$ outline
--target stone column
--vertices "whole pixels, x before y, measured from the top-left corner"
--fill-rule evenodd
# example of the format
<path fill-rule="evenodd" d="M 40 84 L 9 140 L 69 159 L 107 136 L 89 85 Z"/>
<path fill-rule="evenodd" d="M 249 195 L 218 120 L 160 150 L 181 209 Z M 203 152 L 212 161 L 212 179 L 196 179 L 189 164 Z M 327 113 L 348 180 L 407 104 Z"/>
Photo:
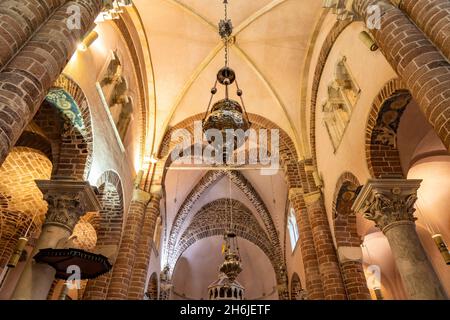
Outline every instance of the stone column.
<path fill-rule="evenodd" d="M 432 126 L 448 150 L 450 150 L 450 117 L 448 113 L 450 106 L 450 96 L 446 90 L 450 87 L 450 63 L 421 30 L 410 20 L 406 14 L 387 0 L 346 0 L 338 3 L 338 12 L 346 12 L 347 8 L 352 8 L 352 14 L 365 22 L 387 60 L 406 85 L 425 117 Z M 381 22 L 378 30 L 374 24 L 374 11 L 368 10 L 372 6 L 377 6 L 381 12 Z"/>
<path fill-rule="evenodd" d="M 135 189 L 133 195 L 128 214 L 117 258 L 114 265 L 106 299 L 111 300 L 124 300 L 128 298 L 128 293 L 131 281 L 132 271 L 138 249 L 138 244 L 143 225 L 144 216 L 145 210 L 150 199 L 150 194 L 139 189 Z"/>
<path fill-rule="evenodd" d="M 64 68 L 84 35 L 90 30 L 102 6 L 102 0 L 70 0 L 64 5 L 58 8 L 46 23 L 35 33 L 21 50 L 9 61 L 0 74 L 0 165 L 2 164 L 10 150 L 22 133 L 25 127 L 34 116 L 49 90 Z M 75 18 L 73 8 L 79 8 L 79 25 L 72 23 Z"/>
<path fill-rule="evenodd" d="M 161 188 L 159 185 L 157 188 L 153 187 L 151 191 L 151 199 L 146 209 L 145 214 L 144 221 L 140 237 L 133 269 L 132 273 L 130 286 L 128 295 L 128 299 L 133 300 L 143 300 L 144 298 L 145 286 L 153 243 L 153 237 L 155 230 L 157 217 L 159 216 L 160 212 Z"/>
<path fill-rule="evenodd" d="M 309 300 L 317 300 L 324 299 L 324 294 L 322 284 L 317 257 L 317 254 L 314 245 L 313 237 L 310 224 L 306 210 L 306 208 L 303 197 L 303 190 L 300 188 L 291 188 L 289 191 L 289 200 L 295 211 L 299 230 L 299 241 L 305 274 L 305 285 Z"/>
<path fill-rule="evenodd" d="M 381 229 L 389 242 L 394 259 L 409 298 L 414 299 L 440 300 L 447 299 L 445 292 L 428 258 L 415 229 L 414 205 L 417 199 L 417 191 L 422 180 L 386 179 L 370 179 L 360 192 L 352 208 L 356 212 L 362 212 L 366 218 L 375 222 L 377 227 Z"/>
<path fill-rule="evenodd" d="M 323 202 L 323 198 L 320 191 L 315 191 L 304 195 L 305 202 L 311 227 L 313 239 L 318 261 L 319 268 L 325 299 L 336 300 L 346 300 L 346 293 L 342 278 L 338 260 L 325 208 Z"/>
<path fill-rule="evenodd" d="M 40 235 L 32 254 L 33 257 L 40 249 L 47 248 L 55 248 L 72 234 L 73 229 L 81 216 L 88 212 L 98 211 L 100 206 L 93 190 L 88 182 L 61 180 L 37 180 L 36 182 L 48 204 L 48 210 L 44 224 Z M 36 263 L 33 259 L 29 259 L 15 289 L 11 299 L 18 300 L 45 300 L 50 290 L 56 271 L 53 267 L 42 263 Z"/>
<path fill-rule="evenodd" d="M 446 0 L 394 0 L 398 2 L 399 8 L 406 12 L 408 15 L 414 22 L 442 52 L 450 61 L 450 1 Z"/>
<path fill-rule="evenodd" d="M 340 246 L 338 249 L 338 256 L 340 264 L 342 277 L 344 283 L 347 296 L 349 300 L 371 300 L 370 292 L 367 286 L 367 282 L 364 273 L 362 265 L 362 252 L 361 247 L 353 247 Z"/>

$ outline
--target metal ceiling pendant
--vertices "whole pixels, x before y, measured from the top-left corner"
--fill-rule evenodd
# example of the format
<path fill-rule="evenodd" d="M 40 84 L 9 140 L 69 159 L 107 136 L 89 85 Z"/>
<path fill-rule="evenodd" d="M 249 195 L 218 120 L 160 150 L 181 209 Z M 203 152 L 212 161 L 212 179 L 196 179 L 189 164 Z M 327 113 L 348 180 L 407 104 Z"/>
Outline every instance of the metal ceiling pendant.
<path fill-rule="evenodd" d="M 242 270 L 241 263 L 237 241 L 237 237 L 235 233 L 231 232 L 227 232 L 224 237 L 224 248 L 225 260 L 220 267 L 219 271 L 223 273 L 232 281 L 234 281 Z"/>
<path fill-rule="evenodd" d="M 232 23 L 227 14 L 227 9 L 228 1 L 224 0 L 225 10 L 225 18 L 219 22 L 219 34 L 225 44 L 225 66 L 218 71 L 215 83 L 211 91 L 211 97 L 205 114 L 202 121 L 202 127 L 208 141 L 210 144 L 215 140 L 208 134 L 208 130 L 213 129 L 219 130 L 222 135 L 222 145 L 216 142 L 215 145 L 223 150 L 215 150 L 222 151 L 225 159 L 227 154 L 239 148 L 246 140 L 237 138 L 236 131 L 240 129 L 245 132 L 250 128 L 251 124 L 247 114 L 242 96 L 243 92 L 239 87 L 236 77 L 235 71 L 228 66 L 228 60 L 229 44 L 233 39 L 232 35 L 233 29 Z M 212 100 L 217 91 L 217 84 L 225 86 L 225 98 L 214 103 L 211 109 Z M 236 95 L 239 97 L 241 104 L 238 102 L 229 98 L 229 86 L 233 84 L 236 86 Z M 228 137 L 232 134 L 233 139 L 226 140 L 228 131 Z"/>
<path fill-rule="evenodd" d="M 222 247 L 222 252 L 226 258 L 219 268 L 220 273 L 218 279 L 208 286 L 208 296 L 209 300 L 243 300 L 245 291 L 244 287 L 239 282 L 235 281 L 237 277 L 242 270 L 240 257 L 239 254 L 239 249 L 237 243 L 237 237 L 235 233 L 231 232 L 227 232 L 224 236 L 224 243 Z"/>

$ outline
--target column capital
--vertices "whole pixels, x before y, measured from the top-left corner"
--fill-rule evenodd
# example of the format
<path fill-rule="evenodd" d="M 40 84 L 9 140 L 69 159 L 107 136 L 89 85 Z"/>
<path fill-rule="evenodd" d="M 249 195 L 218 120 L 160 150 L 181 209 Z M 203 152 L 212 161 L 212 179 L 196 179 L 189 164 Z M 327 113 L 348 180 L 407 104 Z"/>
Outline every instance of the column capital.
<path fill-rule="evenodd" d="M 132 201 L 139 202 L 146 204 L 147 204 L 151 197 L 150 193 L 147 192 L 137 188 L 133 190 Z"/>
<path fill-rule="evenodd" d="M 303 188 L 290 188 L 288 192 L 288 197 L 289 201 L 292 201 L 294 197 L 298 196 L 299 195 L 303 195 Z"/>
<path fill-rule="evenodd" d="M 417 191 L 421 184 L 422 180 L 392 179 L 369 179 L 361 190 L 352 207 L 353 212 L 362 212 L 366 219 L 374 221 L 377 227 L 381 229 L 384 233 L 388 230 L 390 226 L 400 223 L 413 223 L 416 219 L 414 216 L 414 205 L 417 199 Z"/>
<path fill-rule="evenodd" d="M 305 204 L 311 204 L 316 202 L 321 198 L 322 194 L 320 190 L 316 190 L 318 191 L 315 191 L 305 194 L 304 195 Z"/>
<path fill-rule="evenodd" d="M 100 211 L 101 206 L 93 189 L 87 181 L 59 180 L 34 180 L 44 196 L 44 200 L 48 203 L 48 210 L 46 216 L 45 225 L 57 225 L 67 229 L 71 232 L 81 216 L 88 212 Z"/>

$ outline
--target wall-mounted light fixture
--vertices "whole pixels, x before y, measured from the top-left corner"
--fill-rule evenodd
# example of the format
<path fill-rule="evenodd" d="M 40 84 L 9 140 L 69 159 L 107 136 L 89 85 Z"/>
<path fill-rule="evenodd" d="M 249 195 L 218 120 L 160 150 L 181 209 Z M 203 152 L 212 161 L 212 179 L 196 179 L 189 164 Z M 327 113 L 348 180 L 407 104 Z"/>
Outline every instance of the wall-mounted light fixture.
<path fill-rule="evenodd" d="M 78 46 L 78 50 L 83 51 L 85 51 L 92 45 L 94 41 L 98 39 L 99 36 L 97 32 L 93 30 L 88 34 Z"/>
<path fill-rule="evenodd" d="M 447 246 L 443 239 L 442 235 L 440 234 L 436 234 L 432 236 L 432 237 L 441 254 L 444 259 L 445 263 L 448 265 L 450 265 L 450 254 Z"/>
<path fill-rule="evenodd" d="M 373 52 L 377 51 L 379 48 L 379 47 L 369 33 L 365 31 L 363 31 L 359 33 L 359 39 Z"/>

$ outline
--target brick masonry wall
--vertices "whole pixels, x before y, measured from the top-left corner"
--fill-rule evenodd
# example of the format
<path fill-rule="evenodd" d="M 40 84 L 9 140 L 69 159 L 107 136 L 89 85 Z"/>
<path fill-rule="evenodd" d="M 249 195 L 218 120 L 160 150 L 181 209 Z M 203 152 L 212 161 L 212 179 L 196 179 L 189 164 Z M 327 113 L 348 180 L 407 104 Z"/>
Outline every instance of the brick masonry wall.
<path fill-rule="evenodd" d="M 421 110 L 448 150 L 450 150 L 450 63 L 430 41 L 425 34 L 414 25 L 404 12 L 386 2 L 382 14 L 381 28 L 370 30 L 387 60 L 401 78 L 419 106 Z M 356 0 L 353 4 L 354 11 L 363 18 L 367 19 L 367 8 L 371 5 L 377 4 L 379 0 Z"/>
<path fill-rule="evenodd" d="M 11 148 L 15 143 L 28 123 L 33 117 L 48 91 L 60 74 L 75 50 L 78 43 L 91 27 L 102 6 L 101 1 L 91 0 L 74 0 L 59 8 L 45 24 L 32 37 L 22 49 L 5 67 L 0 74 L 0 165 L 4 161 Z M 67 10 L 70 5 L 78 5 L 81 13 L 81 30 L 69 30 L 66 24 L 68 16 Z"/>
<path fill-rule="evenodd" d="M 400 3 L 400 9 L 404 10 L 414 22 L 429 38 L 450 61 L 450 2 L 447 0 L 402 0 Z"/>

